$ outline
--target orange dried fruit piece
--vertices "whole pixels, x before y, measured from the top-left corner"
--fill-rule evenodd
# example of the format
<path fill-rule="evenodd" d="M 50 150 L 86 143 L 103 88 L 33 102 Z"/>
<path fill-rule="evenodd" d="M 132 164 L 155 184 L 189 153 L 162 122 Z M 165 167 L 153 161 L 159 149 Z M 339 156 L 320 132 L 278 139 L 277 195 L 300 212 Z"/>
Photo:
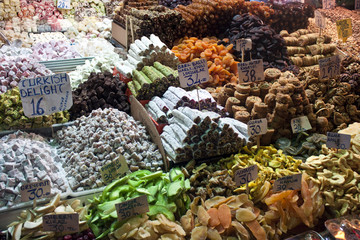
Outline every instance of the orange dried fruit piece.
<path fill-rule="evenodd" d="M 203 206 L 199 206 L 198 209 L 197 216 L 200 224 L 204 225 L 202 226 L 207 226 L 210 218 L 210 216 L 204 208 Z"/>
<path fill-rule="evenodd" d="M 218 209 L 214 208 L 209 208 L 211 209 L 208 209 L 207 213 L 209 214 L 210 218 L 208 223 L 209 227 L 213 229 L 214 228 L 220 224 L 219 216 L 218 213 Z"/>
<path fill-rule="evenodd" d="M 267 238 L 266 232 L 265 231 L 261 226 L 258 221 L 254 220 L 255 221 L 245 222 L 246 225 L 250 230 L 257 240 L 266 240 Z"/>
<path fill-rule="evenodd" d="M 265 203 L 268 205 L 274 204 L 274 203 L 283 199 L 287 197 L 292 194 L 292 190 L 286 190 L 288 191 L 284 191 L 279 193 L 273 194 L 269 197 L 265 199 Z"/>
<path fill-rule="evenodd" d="M 241 222 L 247 222 L 252 221 L 256 219 L 256 214 L 255 216 L 254 212 L 247 208 L 239 208 L 236 212 L 236 219 Z"/>
<path fill-rule="evenodd" d="M 232 218 L 231 214 L 231 210 L 226 204 L 222 204 L 218 209 L 218 213 L 220 222 L 222 226 L 226 229 L 230 227 L 231 223 L 231 218 Z"/>

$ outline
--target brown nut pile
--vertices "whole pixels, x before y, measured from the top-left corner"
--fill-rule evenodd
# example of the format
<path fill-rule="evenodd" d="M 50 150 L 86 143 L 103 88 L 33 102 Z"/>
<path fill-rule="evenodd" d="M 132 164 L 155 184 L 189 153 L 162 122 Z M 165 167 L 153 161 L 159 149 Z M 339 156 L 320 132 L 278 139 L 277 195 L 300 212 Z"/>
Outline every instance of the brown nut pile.
<path fill-rule="evenodd" d="M 333 217 L 337 217 L 352 213 L 359 213 L 360 201 L 360 174 L 357 173 L 360 171 L 360 155 L 351 150 L 340 150 L 338 151 L 327 149 L 324 144 L 323 149 L 323 154 L 319 156 L 313 156 L 308 158 L 307 161 L 300 166 L 306 173 L 310 175 L 312 180 L 320 185 L 320 189 L 325 200 L 326 211 Z M 360 146 L 360 140 L 359 142 L 360 135 L 358 134 L 353 138 L 351 149 L 355 145 L 358 150 Z"/>
<path fill-rule="evenodd" d="M 318 73 L 313 74 L 309 72 L 304 72 L 300 78 L 306 80 L 306 95 L 313 107 L 316 120 L 316 129 L 318 133 L 326 134 L 329 131 L 337 131 L 346 128 L 347 125 L 355 121 L 360 121 L 360 112 L 357 106 L 357 101 L 360 97 L 354 93 L 350 84 L 346 82 L 341 82 L 334 79 L 318 79 L 317 75 Z"/>

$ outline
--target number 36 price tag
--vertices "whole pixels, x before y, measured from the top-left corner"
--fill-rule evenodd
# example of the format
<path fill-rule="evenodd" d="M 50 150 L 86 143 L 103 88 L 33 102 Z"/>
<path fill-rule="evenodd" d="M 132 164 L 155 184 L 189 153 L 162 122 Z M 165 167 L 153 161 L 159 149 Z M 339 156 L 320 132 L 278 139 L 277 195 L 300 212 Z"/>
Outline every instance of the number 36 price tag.
<path fill-rule="evenodd" d="M 21 200 L 22 202 L 31 201 L 35 199 L 39 199 L 44 197 L 48 197 L 50 195 L 51 191 L 50 181 L 48 180 L 45 180 L 41 181 L 23 184 L 20 188 Z"/>
<path fill-rule="evenodd" d="M 31 79 L 24 79 L 20 81 L 18 86 L 20 91 L 21 98 L 25 116 L 30 117 L 34 117 L 53 114 L 52 113 L 64 111 L 70 109 L 73 103 L 72 98 L 72 93 L 69 76 L 65 73 L 60 73 L 54 75 L 48 76 L 44 76 Z"/>
<path fill-rule="evenodd" d="M 101 174 L 102 178 L 105 183 L 109 183 L 116 179 L 120 177 L 129 170 L 126 160 L 123 155 L 120 155 L 120 156 L 111 162 L 112 163 L 107 164 L 100 169 Z"/>
<path fill-rule="evenodd" d="M 266 78 L 264 78 L 264 73 L 263 60 L 261 59 L 257 59 L 255 60 L 238 63 L 239 82 L 245 82 L 243 83 L 262 81 Z"/>
<path fill-rule="evenodd" d="M 250 120 L 248 123 L 248 132 L 249 136 L 253 136 L 265 134 L 267 133 L 267 119 L 265 118 L 260 119 Z"/>
<path fill-rule="evenodd" d="M 210 80 L 209 72 L 206 59 L 202 59 L 197 61 L 181 64 L 178 65 L 178 70 L 179 76 L 180 86 L 184 88 L 189 87 L 203 83 L 204 83 Z"/>
<path fill-rule="evenodd" d="M 149 207 L 146 194 L 141 196 L 119 203 L 115 205 L 118 217 L 118 220 L 121 221 L 140 214 L 145 213 L 149 211 Z"/>
<path fill-rule="evenodd" d="M 235 181 L 238 187 L 239 186 L 248 183 L 256 179 L 257 178 L 258 170 L 258 166 L 256 165 L 252 165 L 252 166 L 242 169 L 237 170 L 235 173 Z"/>

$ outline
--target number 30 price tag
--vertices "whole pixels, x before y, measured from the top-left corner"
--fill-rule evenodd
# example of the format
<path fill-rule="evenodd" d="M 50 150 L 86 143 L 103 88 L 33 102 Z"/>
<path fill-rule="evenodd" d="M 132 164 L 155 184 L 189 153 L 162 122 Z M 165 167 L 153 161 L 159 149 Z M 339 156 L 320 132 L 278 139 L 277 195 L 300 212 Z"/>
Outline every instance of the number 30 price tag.
<path fill-rule="evenodd" d="M 24 79 L 20 81 L 18 86 L 20 91 L 21 98 L 25 116 L 30 117 L 34 117 L 53 114 L 52 113 L 64 111 L 70 109 L 73 103 L 72 98 L 72 93 L 69 76 L 65 73 L 60 73 L 54 75 L 48 76 L 44 76 L 31 79 Z"/>
<path fill-rule="evenodd" d="M 202 59 L 197 61 L 181 64 L 178 65 L 178 70 L 179 76 L 180 86 L 184 88 L 189 87 L 203 83 L 204 83 L 210 80 L 209 72 L 206 59 Z"/>
<path fill-rule="evenodd" d="M 68 213 L 64 214 L 48 214 L 43 216 L 43 227 L 44 231 L 65 232 L 78 232 L 79 230 L 79 214 L 77 213 Z"/>
<path fill-rule="evenodd" d="M 35 199 L 39 199 L 44 197 L 48 197 L 49 196 L 51 192 L 51 188 L 49 180 L 45 180 L 41 181 L 24 184 L 20 187 L 21 200 L 22 202 L 31 201 Z"/>
<path fill-rule="evenodd" d="M 248 183 L 254 180 L 256 180 L 258 172 L 258 166 L 256 165 L 252 165 L 252 166 L 242 169 L 237 170 L 235 173 L 235 181 L 238 187 L 239 186 Z"/>
<path fill-rule="evenodd" d="M 326 145 L 328 148 L 345 149 L 349 149 L 350 147 L 351 135 L 346 134 L 342 134 L 330 132 L 327 132 L 327 140 Z"/>
<path fill-rule="evenodd" d="M 287 176 L 276 180 L 273 188 L 275 192 L 278 192 L 288 190 L 300 190 L 301 188 L 301 184 L 302 174 L 296 174 L 294 175 Z"/>
<path fill-rule="evenodd" d="M 250 120 L 248 123 L 248 132 L 249 136 L 253 136 L 265 134 L 267 133 L 267 119 L 265 118 L 260 119 Z"/>
<path fill-rule="evenodd" d="M 243 83 L 262 81 L 266 78 L 264 78 L 264 73 L 263 60 L 261 59 L 256 59 L 256 60 L 238 63 L 239 82 L 245 82 Z"/>

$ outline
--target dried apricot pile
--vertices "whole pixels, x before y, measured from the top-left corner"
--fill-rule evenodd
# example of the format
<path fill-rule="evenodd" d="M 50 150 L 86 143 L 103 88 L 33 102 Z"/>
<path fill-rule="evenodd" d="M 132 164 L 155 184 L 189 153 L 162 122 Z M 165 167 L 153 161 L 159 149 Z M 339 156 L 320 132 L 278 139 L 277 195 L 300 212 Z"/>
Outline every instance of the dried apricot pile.
<path fill-rule="evenodd" d="M 190 38 L 186 37 L 179 41 L 179 44 L 173 47 L 172 50 L 182 63 L 190 62 L 199 60 L 202 58 L 207 60 L 209 70 L 210 78 L 209 82 L 205 83 L 207 87 L 208 86 L 216 87 L 217 86 L 222 86 L 229 82 L 233 83 L 237 83 L 238 79 L 237 74 L 237 63 L 231 53 L 234 46 L 231 44 L 226 47 L 223 45 L 218 45 L 217 42 L 218 41 L 215 37 L 199 39 L 195 37 Z"/>

